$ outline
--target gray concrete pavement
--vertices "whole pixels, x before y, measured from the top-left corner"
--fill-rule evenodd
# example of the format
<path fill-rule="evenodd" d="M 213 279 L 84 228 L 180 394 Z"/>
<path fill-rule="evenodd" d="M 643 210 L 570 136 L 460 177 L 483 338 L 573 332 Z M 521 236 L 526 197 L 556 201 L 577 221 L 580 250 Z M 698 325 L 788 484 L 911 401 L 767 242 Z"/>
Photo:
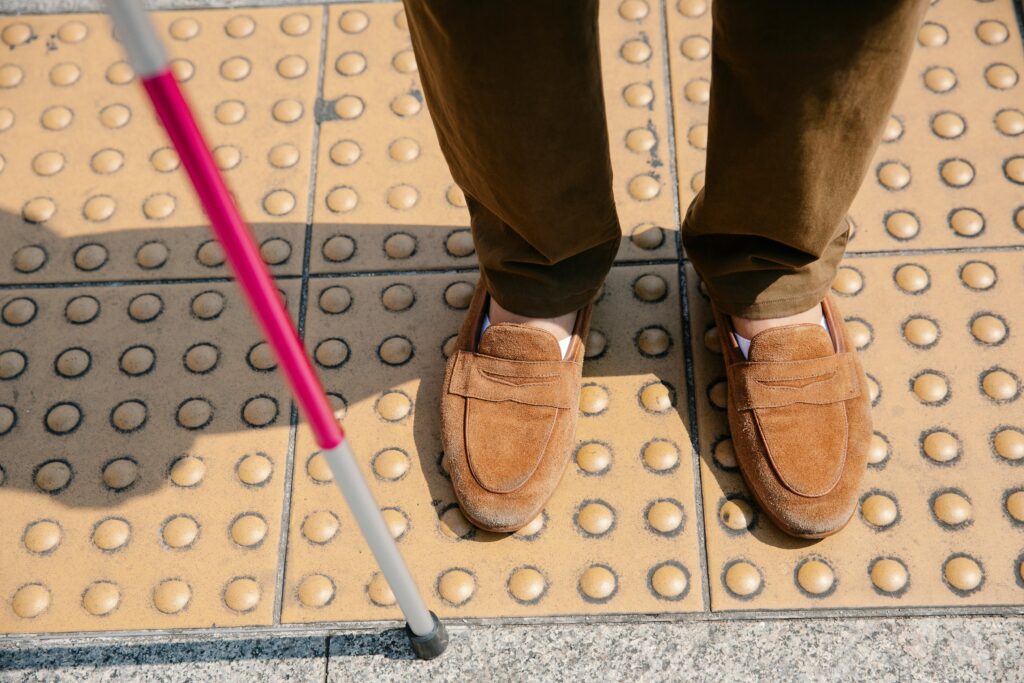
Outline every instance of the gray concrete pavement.
<path fill-rule="evenodd" d="M 25 649 L 0 642 L 0 681 L 324 681 L 339 683 L 347 681 L 654 681 L 837 680 L 1024 681 L 1024 617 L 948 617 L 836 618 L 454 627 L 452 645 L 443 657 L 430 663 L 412 660 L 401 631 L 353 632 L 282 638 L 242 637 L 199 641 L 188 637 L 138 640 L 53 640 Z"/>

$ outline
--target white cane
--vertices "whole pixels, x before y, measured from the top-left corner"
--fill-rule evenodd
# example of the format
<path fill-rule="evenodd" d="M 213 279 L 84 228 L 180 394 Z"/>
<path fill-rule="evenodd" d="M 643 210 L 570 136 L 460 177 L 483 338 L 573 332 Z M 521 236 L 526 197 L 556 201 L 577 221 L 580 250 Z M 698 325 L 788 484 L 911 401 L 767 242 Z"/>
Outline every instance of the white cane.
<path fill-rule="evenodd" d="M 436 657 L 446 650 L 449 636 L 436 615 L 428 611 L 385 523 L 311 365 L 251 233 L 241 217 L 168 64 L 164 49 L 139 0 L 107 0 L 108 8 L 128 56 L 178 154 L 251 309 L 272 348 L 303 415 L 307 420 L 339 487 L 405 617 L 406 631 L 415 654 L 424 660 Z"/>

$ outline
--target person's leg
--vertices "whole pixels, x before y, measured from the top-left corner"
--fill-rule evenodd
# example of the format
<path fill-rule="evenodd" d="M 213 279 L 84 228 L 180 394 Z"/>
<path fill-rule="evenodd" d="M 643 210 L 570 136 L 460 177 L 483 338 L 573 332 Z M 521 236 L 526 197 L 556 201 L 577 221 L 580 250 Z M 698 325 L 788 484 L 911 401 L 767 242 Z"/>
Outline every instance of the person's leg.
<path fill-rule="evenodd" d="M 906 68 L 927 0 L 864 0 L 856 2 L 718 0 L 713 4 L 712 79 L 705 185 L 689 208 L 682 230 L 685 249 L 719 311 L 750 320 L 781 318 L 802 313 L 818 305 L 828 291 L 849 238 L 846 213 L 864 177 Z"/>
<path fill-rule="evenodd" d="M 614 200 L 598 46 L 597 0 L 552 3 L 547 0 L 404 0 L 425 98 L 445 157 L 455 181 L 466 194 L 481 275 L 490 294 L 502 308 L 523 317 L 550 318 L 574 313 L 592 300 L 612 264 L 621 236 Z"/>
<path fill-rule="evenodd" d="M 426 102 L 452 176 L 465 193 L 482 277 L 448 362 L 441 398 L 441 433 L 446 467 L 463 514 L 477 526 L 494 531 L 511 531 L 523 527 L 539 514 L 560 480 L 573 452 L 583 359 L 592 303 L 614 259 L 621 237 L 613 196 L 598 42 L 597 0 L 404 0 Z M 482 332 L 488 314 L 492 324 Z"/>
<path fill-rule="evenodd" d="M 728 376 L 728 416 L 737 462 L 750 492 L 780 529 L 797 536 L 816 538 L 839 531 L 855 512 L 872 431 L 868 385 L 839 311 L 828 292 L 849 237 L 846 213 L 863 178 L 904 73 L 927 0 L 865 0 L 858 2 L 716 0 L 713 6 L 714 35 L 706 184 L 689 208 L 683 228 L 684 245 L 711 298 Z"/>

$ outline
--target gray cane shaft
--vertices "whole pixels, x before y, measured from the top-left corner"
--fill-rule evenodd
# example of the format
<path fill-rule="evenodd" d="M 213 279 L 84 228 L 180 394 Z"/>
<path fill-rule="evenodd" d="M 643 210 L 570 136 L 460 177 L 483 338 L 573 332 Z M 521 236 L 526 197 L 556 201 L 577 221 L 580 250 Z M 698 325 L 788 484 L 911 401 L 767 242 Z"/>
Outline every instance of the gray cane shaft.
<path fill-rule="evenodd" d="M 140 78 L 147 78 L 163 71 L 167 63 L 166 56 L 162 45 L 146 13 L 142 0 L 106 0 L 108 9 L 113 19 L 118 37 L 122 42 L 131 65 Z"/>
<path fill-rule="evenodd" d="M 334 448 L 326 451 L 324 455 L 334 476 L 335 481 L 341 490 L 352 512 L 412 631 L 417 635 L 427 635 L 433 631 L 434 623 L 384 521 L 377 503 L 372 495 L 349 447 L 347 439 Z"/>

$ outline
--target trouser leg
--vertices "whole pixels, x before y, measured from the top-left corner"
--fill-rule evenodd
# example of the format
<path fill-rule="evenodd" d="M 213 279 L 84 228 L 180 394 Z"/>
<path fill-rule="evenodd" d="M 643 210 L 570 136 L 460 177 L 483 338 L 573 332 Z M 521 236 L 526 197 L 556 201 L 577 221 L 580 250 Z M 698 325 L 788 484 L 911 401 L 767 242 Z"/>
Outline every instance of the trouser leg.
<path fill-rule="evenodd" d="M 553 317 L 580 309 L 596 294 L 613 261 L 621 234 L 614 203 L 598 44 L 597 0 L 554 2 L 547 0 L 405 0 L 405 7 L 425 98 L 445 157 L 455 181 L 466 195 L 481 273 L 491 295 L 507 310 L 526 316 Z"/>
<path fill-rule="evenodd" d="M 860 0 L 856 2 L 716 0 L 713 5 L 713 63 L 705 185 L 688 209 L 683 228 L 684 247 L 716 306 L 726 313 L 753 319 L 781 317 L 810 309 L 826 295 L 849 238 L 846 213 L 865 175 L 908 63 L 915 35 L 928 0 Z"/>

